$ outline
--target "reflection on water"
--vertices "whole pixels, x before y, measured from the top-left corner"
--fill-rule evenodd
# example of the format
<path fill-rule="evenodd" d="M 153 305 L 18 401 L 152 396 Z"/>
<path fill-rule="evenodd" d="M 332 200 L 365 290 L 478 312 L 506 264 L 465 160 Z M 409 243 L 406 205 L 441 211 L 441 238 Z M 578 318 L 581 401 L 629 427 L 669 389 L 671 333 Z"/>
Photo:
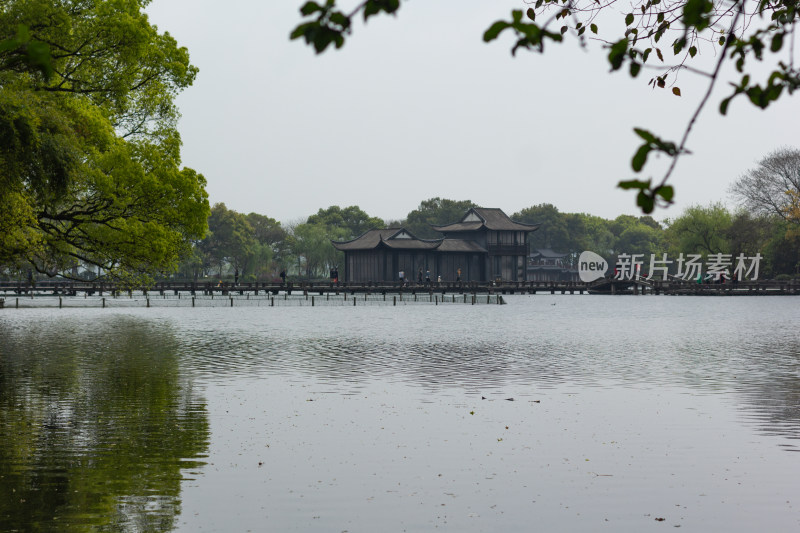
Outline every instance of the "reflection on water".
<path fill-rule="evenodd" d="M 0 513 L 0 530 L 45 529 L 55 521 L 65 530 L 260 529 L 265 523 L 277 530 L 371 530 L 388 523 L 415 530 L 449 525 L 452 530 L 525 529 L 533 516 L 547 529 L 592 531 L 612 518 L 613 530 L 639 531 L 667 512 L 672 525 L 747 526 L 744 517 L 769 512 L 774 525 L 800 524 L 788 487 L 796 485 L 796 452 L 800 447 L 800 306 L 794 297 L 715 298 L 667 297 L 513 296 L 505 306 L 289 308 L 8 310 L 0 316 L 0 443 Z"/>
<path fill-rule="evenodd" d="M 401 382 L 433 391 L 459 389 L 471 392 L 526 385 L 539 389 L 565 384 L 602 388 L 619 386 L 652 389 L 673 386 L 689 387 L 697 394 L 735 393 L 737 407 L 764 432 L 796 439 L 800 436 L 800 313 L 800 306 L 795 298 L 712 298 L 528 297 L 508 297 L 510 305 L 488 309 L 464 308 L 402 310 L 377 308 L 308 314 L 308 310 L 250 313 L 243 311 L 222 315 L 195 314 L 181 321 L 185 354 L 197 374 L 213 381 L 263 374 L 293 376 L 303 374 L 341 387 L 376 381 Z M 207 326 L 211 315 L 215 328 Z"/>
<path fill-rule="evenodd" d="M 171 529 L 180 508 L 180 481 L 204 464 L 198 460 L 206 451 L 209 434 L 206 408 L 182 374 L 176 354 L 177 342 L 172 331 L 149 322 L 120 316 L 99 320 L 93 312 L 91 317 L 47 314 L 31 319 L 0 322 L 0 470 L 0 529 L 4 531 L 54 530 L 67 531 L 97 528 L 104 530 L 163 531 Z"/>

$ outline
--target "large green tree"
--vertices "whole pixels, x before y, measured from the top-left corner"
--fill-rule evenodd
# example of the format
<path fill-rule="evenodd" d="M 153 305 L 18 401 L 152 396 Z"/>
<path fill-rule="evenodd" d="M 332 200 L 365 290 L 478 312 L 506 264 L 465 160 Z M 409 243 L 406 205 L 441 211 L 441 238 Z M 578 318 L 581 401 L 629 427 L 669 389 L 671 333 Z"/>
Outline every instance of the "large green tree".
<path fill-rule="evenodd" d="M 458 201 L 436 197 L 421 202 L 418 208 L 409 213 L 404 224 L 406 228 L 419 238 L 439 238 L 441 234 L 432 229 L 432 225 L 445 225 L 457 222 L 463 217 L 468 209 L 479 206 L 470 200 Z"/>
<path fill-rule="evenodd" d="M 676 256 L 680 253 L 693 253 L 700 254 L 705 257 L 709 254 L 730 253 L 730 242 L 725 236 L 729 234 L 732 222 L 732 216 L 729 210 L 721 203 L 715 203 L 707 206 L 692 206 L 684 210 L 682 214 L 673 220 L 667 221 L 667 240 L 670 245 L 670 255 Z"/>
<path fill-rule="evenodd" d="M 331 206 L 326 209 L 320 209 L 316 214 L 312 215 L 308 218 L 307 223 L 312 224 L 321 224 L 332 230 L 343 230 L 345 239 L 354 238 L 359 236 L 371 229 L 380 228 L 384 228 L 384 221 L 380 218 L 370 216 L 357 206 L 351 206 L 344 208 L 337 206 Z"/>
<path fill-rule="evenodd" d="M 252 255 L 248 257 L 247 272 L 252 274 L 257 279 L 273 279 L 279 274 L 279 264 L 286 251 L 286 241 L 288 234 L 279 221 L 267 216 L 254 213 L 249 213 L 246 218 L 252 229 L 255 242 L 252 249 Z"/>
<path fill-rule="evenodd" d="M 532 249 L 551 249 L 561 252 L 573 251 L 569 241 L 572 234 L 568 230 L 566 216 L 558 210 L 558 208 L 551 204 L 544 203 L 526 208 L 512 215 L 512 219 L 525 223 L 540 224 L 539 229 L 529 235 L 528 240 Z"/>
<path fill-rule="evenodd" d="M 191 241 L 204 235 L 209 208 L 203 176 L 180 165 L 180 140 L 175 126 L 178 116 L 173 97 L 193 82 L 197 69 L 189 64 L 188 53 L 168 34 L 158 32 L 142 11 L 148 0 L 8 0 L 0 6 L 0 187 L 0 262 L 7 268 L 28 264 L 49 275 L 68 275 L 76 264 L 97 266 L 110 276 L 146 280 L 175 268 L 179 259 L 191 251 Z"/>
<path fill-rule="evenodd" d="M 330 228 L 320 223 L 304 223 L 296 226 L 293 231 L 294 241 L 293 249 L 298 262 L 298 267 L 301 274 L 308 278 L 321 277 L 327 277 L 330 268 L 339 264 L 343 263 L 343 254 L 335 249 L 331 244 L 331 240 L 341 240 L 349 237 L 348 229 L 342 228 Z"/>
<path fill-rule="evenodd" d="M 255 244 L 254 232 L 252 227 L 245 216 L 233 210 L 229 210 L 224 203 L 217 203 L 212 208 L 208 221 L 209 231 L 207 236 L 198 245 L 209 267 L 216 268 L 219 276 L 223 276 L 223 270 L 230 266 L 236 271 L 243 270 L 249 256 L 253 253 Z"/>
<path fill-rule="evenodd" d="M 719 103 L 720 113 L 727 113 L 731 100 L 739 98 L 763 109 L 779 98 L 784 92 L 791 93 L 800 86 L 800 72 L 794 64 L 795 30 L 798 19 L 797 0 L 733 0 L 726 2 L 710 0 L 635 0 L 624 6 L 617 3 L 591 0 L 529 0 L 527 10 L 513 10 L 509 19 L 496 21 L 482 34 L 485 42 L 495 41 L 500 35 L 512 34 L 515 40 L 512 51 L 525 50 L 543 53 L 553 45 L 573 39 L 584 48 L 597 41 L 606 49 L 603 58 L 613 71 L 626 71 L 635 78 L 645 71 L 651 72 L 647 85 L 657 89 L 668 89 L 680 97 L 679 77 L 687 73 L 703 77 L 708 83 L 680 139 L 667 140 L 644 128 L 634 128 L 641 142 L 631 161 L 632 171 L 642 173 L 650 153 L 662 153 L 673 159 L 662 177 L 621 180 L 618 186 L 637 192 L 637 203 L 645 213 L 652 212 L 656 205 L 671 203 L 674 192 L 669 180 L 678 158 L 689 151 L 688 139 L 694 125 L 720 82 L 724 64 L 729 63 L 736 69 L 729 88 Z M 347 12 L 338 8 L 336 0 L 308 1 L 299 9 L 304 19 L 291 34 L 292 39 L 303 39 L 319 53 L 332 45 L 340 49 L 352 30 L 354 19 L 360 15 L 366 20 L 380 14 L 395 14 L 401 5 L 400 0 L 362 0 Z"/>

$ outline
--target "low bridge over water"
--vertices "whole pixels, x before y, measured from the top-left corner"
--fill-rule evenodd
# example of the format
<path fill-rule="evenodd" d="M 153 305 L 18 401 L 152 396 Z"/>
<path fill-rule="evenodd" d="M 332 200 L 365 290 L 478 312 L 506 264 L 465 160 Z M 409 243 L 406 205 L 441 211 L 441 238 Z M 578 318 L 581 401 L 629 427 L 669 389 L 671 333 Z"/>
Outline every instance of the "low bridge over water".
<path fill-rule="evenodd" d="M 0 296 L 7 295 L 47 296 L 52 295 L 118 295 L 135 293 L 146 294 L 173 294 L 210 295 L 286 293 L 315 294 L 383 294 L 387 293 L 492 294 L 613 294 L 715 295 L 800 295 L 800 281 L 776 281 L 768 280 L 733 283 L 698 284 L 677 279 L 659 281 L 642 279 L 622 280 L 604 278 L 590 283 L 566 281 L 472 282 L 435 282 L 429 283 L 369 282 L 348 283 L 314 282 L 276 283 L 271 282 L 233 283 L 160 282 L 150 286 L 132 286 L 103 282 L 46 281 L 33 284 L 26 282 L 0 282 Z"/>

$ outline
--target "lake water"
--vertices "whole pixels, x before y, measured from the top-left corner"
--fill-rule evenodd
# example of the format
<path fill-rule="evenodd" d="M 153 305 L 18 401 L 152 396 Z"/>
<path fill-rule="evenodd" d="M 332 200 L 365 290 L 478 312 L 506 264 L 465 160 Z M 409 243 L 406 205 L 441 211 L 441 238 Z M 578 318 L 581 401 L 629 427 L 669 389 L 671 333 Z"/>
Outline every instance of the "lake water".
<path fill-rule="evenodd" d="M 800 531 L 800 299 L 795 297 L 537 296 L 507 296 L 508 305 L 75 309 L 7 309 L 0 312 L 0 528 L 4 531 L 455 531 L 699 531 Z"/>

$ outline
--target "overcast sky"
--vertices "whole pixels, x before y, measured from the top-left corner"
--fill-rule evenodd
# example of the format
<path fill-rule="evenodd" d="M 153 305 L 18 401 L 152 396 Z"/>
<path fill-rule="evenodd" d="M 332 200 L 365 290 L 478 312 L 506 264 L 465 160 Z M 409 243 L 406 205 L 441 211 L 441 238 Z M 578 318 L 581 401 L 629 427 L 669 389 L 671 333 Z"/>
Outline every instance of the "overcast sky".
<path fill-rule="evenodd" d="M 647 87 L 648 71 L 633 80 L 624 73 L 609 74 L 602 47 L 594 42 L 586 52 L 572 38 L 543 55 L 523 52 L 511 58 L 512 35 L 491 44 L 482 43 L 482 32 L 495 20 L 509 17 L 510 9 L 526 7 L 522 0 L 406 1 L 396 17 L 379 16 L 357 26 L 346 46 L 319 56 L 301 41 L 289 41 L 289 32 L 298 24 L 301 1 L 228 0 L 154 0 L 147 10 L 153 23 L 174 36 L 200 70 L 195 84 L 179 96 L 184 164 L 205 174 L 211 203 L 221 202 L 242 213 L 257 212 L 284 221 L 297 220 L 332 205 L 358 205 L 372 216 L 400 220 L 423 200 L 436 196 L 504 209 L 509 215 L 533 204 L 552 203 L 563 212 L 584 212 L 608 218 L 638 213 L 633 194 L 614 187 L 619 180 L 660 174 L 661 166 L 649 165 L 639 177 L 630 170 L 630 159 L 639 144 L 632 128 L 644 127 L 665 138 L 677 141 L 704 92 L 703 80 L 686 74 L 679 82 L 683 97 Z M 676 205 L 655 213 L 656 218 L 676 217 L 687 205 L 728 200 L 728 186 L 763 156 L 779 146 L 798 146 L 800 100 L 787 98 L 763 112 L 740 100 L 733 102 L 727 118 L 717 114 L 719 95 L 704 111 L 688 145 L 694 154 L 681 160 L 671 182 L 676 188 Z M 704 59 L 714 60 L 710 49 Z"/>

